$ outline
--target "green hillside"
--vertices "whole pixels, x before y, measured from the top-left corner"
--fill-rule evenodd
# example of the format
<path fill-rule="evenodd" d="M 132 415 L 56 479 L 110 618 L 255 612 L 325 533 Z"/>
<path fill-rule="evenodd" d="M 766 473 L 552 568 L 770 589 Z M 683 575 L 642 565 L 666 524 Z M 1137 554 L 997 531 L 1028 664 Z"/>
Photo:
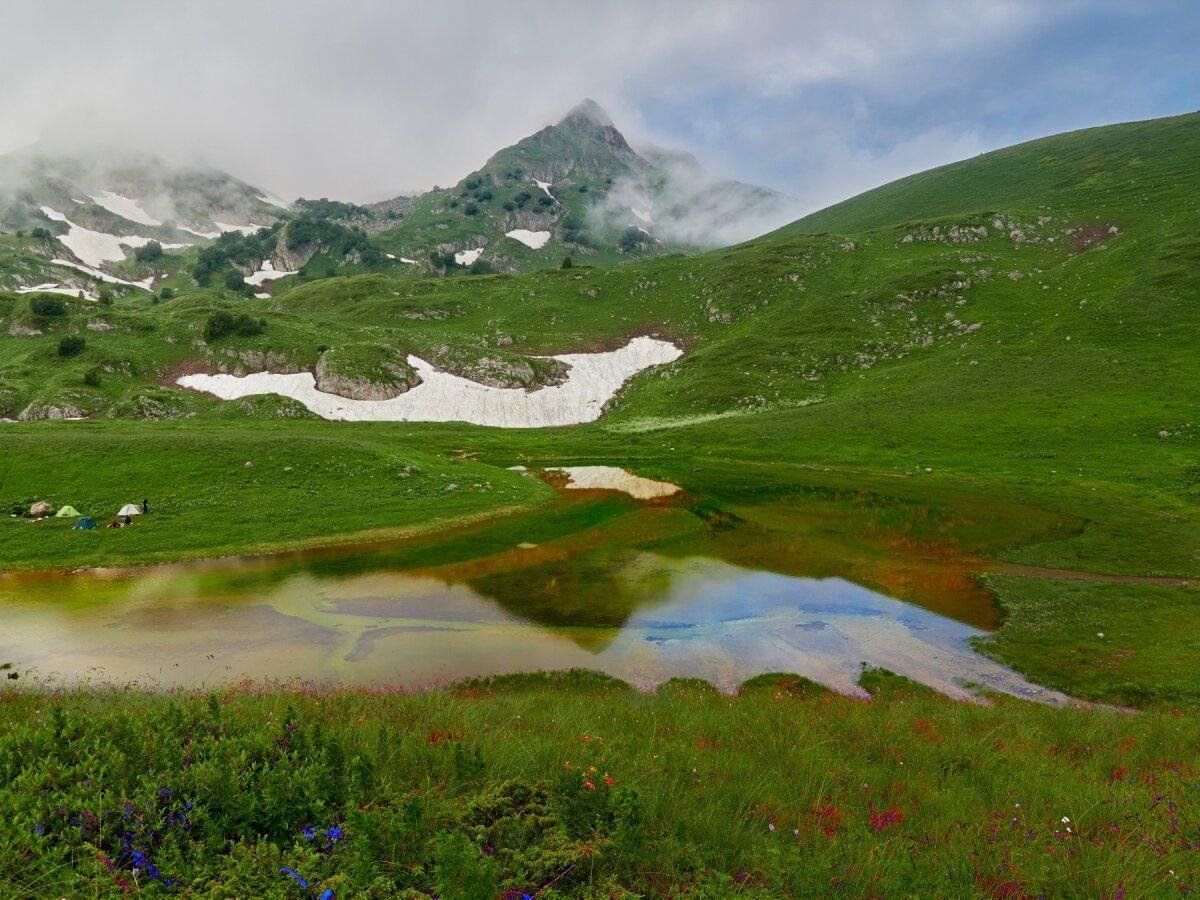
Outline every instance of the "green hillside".
<path fill-rule="evenodd" d="M 852 233 L 925 219 L 984 214 L 1001 210 L 1035 211 L 1046 205 L 1065 215 L 1107 215 L 1119 222 L 1173 215 L 1176 202 L 1184 205 L 1182 212 L 1194 214 L 1200 170 L 1195 163 L 1200 156 L 1200 112 L 1171 118 L 1097 127 L 1030 141 L 901 179 L 823 209 L 779 230 L 776 234 L 829 232 Z"/>
<path fill-rule="evenodd" d="M 1005 698 L 989 706 L 950 701 L 881 671 L 862 672 L 873 703 L 832 696 L 795 677 L 762 676 L 731 698 L 679 681 L 646 695 L 592 673 L 498 678 L 410 696 L 389 690 L 235 689 L 202 697 L 133 690 L 6 693 L 0 742 L 0 884 L 15 895 L 189 891 L 198 896 L 513 896 L 1174 896 L 1195 890 L 1197 651 L 1200 646 L 1200 354 L 1200 115 L 1062 134 L 905 179 L 747 243 L 702 254 L 455 278 L 369 268 L 355 233 L 329 230 L 306 268 L 346 263 L 333 278 L 311 272 L 273 283 L 268 298 L 175 275 L 173 297 L 123 290 L 108 303 L 0 291 L 0 418 L 0 453 L 0 570 L 59 570 L 394 539 L 380 564 L 408 571 L 468 564 L 521 547 L 562 561 L 544 572 L 573 588 L 565 611 L 520 568 L 486 576 L 496 596 L 548 623 L 583 609 L 619 626 L 627 613 L 603 553 L 680 553 L 811 578 L 836 577 L 951 612 L 963 588 L 982 595 L 998 630 L 973 640 L 977 650 L 1077 699 L 1138 709 L 1053 709 Z M 326 422 L 276 395 L 223 402 L 175 386 L 182 372 L 321 371 L 378 385 L 407 382 L 409 352 L 469 376 L 487 366 L 534 390 L 556 377 L 543 354 L 612 348 L 641 333 L 676 340 L 685 355 L 635 377 L 593 424 L 525 431 L 429 423 Z M 683 494 L 654 506 L 611 495 L 567 498 L 525 469 L 572 464 L 608 464 L 681 485 Z M 21 517 L 36 498 L 103 514 L 148 495 L 156 512 L 134 528 L 75 532 L 60 520 Z M 267 236 L 225 240 L 221 265 L 249 263 Z M 0 239 L 0 265 L 26 266 L 34 237 Z M 14 575 L 11 584 L 39 603 L 39 576 Z"/>

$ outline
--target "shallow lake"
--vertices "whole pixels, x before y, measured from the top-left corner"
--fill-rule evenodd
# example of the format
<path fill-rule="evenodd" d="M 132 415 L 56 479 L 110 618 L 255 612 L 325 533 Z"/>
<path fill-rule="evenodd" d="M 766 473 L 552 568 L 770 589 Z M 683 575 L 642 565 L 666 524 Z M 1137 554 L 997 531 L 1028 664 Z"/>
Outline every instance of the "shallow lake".
<path fill-rule="evenodd" d="M 135 570 L 0 576 L 0 661 L 11 662 L 27 681 L 54 685 L 88 681 L 195 687 L 263 680 L 416 688 L 443 684 L 469 677 L 577 667 L 600 670 L 647 690 L 673 677 L 703 678 L 726 692 L 753 676 L 773 672 L 796 673 L 845 694 L 866 696 L 857 683 L 864 665 L 885 668 L 955 697 L 969 697 L 976 686 L 1053 703 L 1065 700 L 972 650 L 970 639 L 985 634 L 990 613 L 976 596 L 949 602 L 942 592 L 923 607 L 834 575 L 807 577 L 732 558 L 726 540 L 697 545 L 574 547 L 522 542 L 485 556 L 417 567 L 402 565 L 388 546 L 294 554 L 273 558 L 186 563 Z"/>

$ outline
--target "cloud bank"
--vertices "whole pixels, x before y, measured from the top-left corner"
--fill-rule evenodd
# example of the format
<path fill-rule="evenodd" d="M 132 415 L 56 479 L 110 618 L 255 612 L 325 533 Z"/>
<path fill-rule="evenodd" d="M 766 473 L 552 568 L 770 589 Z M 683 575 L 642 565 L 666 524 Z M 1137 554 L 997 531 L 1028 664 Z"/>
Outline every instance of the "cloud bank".
<path fill-rule="evenodd" d="M 0 93 L 0 153 L 42 137 L 68 149 L 120 142 L 182 160 L 203 160 L 286 197 L 327 195 L 364 202 L 455 181 L 495 151 L 553 120 L 586 95 L 600 100 L 631 139 L 685 147 L 722 175 L 769 184 L 813 208 L 897 176 L 1038 133 L 1118 118 L 1185 110 L 1196 105 L 1200 13 L 1187 3 L 1031 2 L 1024 0 L 942 0 L 898 6 L 891 2 L 674 2 L 504 3 L 299 0 L 210 0 L 202 4 L 164 4 L 155 0 L 41 0 L 5 10 L 6 85 Z"/>

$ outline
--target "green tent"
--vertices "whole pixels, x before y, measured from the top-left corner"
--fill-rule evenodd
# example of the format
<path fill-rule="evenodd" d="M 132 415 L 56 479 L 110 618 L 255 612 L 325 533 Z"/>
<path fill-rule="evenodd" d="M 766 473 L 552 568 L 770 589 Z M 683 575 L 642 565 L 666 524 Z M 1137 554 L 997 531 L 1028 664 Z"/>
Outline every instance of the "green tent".
<path fill-rule="evenodd" d="M 66 505 L 59 509 L 55 516 L 58 518 L 64 518 L 79 517 L 82 515 L 72 506 Z"/>
<path fill-rule="evenodd" d="M 97 528 L 97 523 L 90 517 L 82 517 L 75 525 L 73 530 L 91 530 Z"/>

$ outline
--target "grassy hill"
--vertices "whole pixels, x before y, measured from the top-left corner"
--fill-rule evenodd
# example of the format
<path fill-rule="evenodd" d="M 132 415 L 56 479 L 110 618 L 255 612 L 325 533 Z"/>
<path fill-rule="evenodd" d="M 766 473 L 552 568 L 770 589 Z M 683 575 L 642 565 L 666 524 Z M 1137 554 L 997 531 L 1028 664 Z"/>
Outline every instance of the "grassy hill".
<path fill-rule="evenodd" d="M 1039 682 L 1084 699 L 1149 708 L 1144 714 L 955 704 L 875 672 L 864 676 L 878 702 L 840 700 L 784 678 L 753 685 L 736 700 L 678 683 L 647 697 L 589 677 L 517 679 L 412 697 L 236 693 L 200 698 L 67 693 L 50 715 L 42 696 L 6 696 L 3 841 L 8 889 L 107 892 L 147 876 L 134 850 L 202 895 L 261 894 L 291 886 L 283 865 L 343 894 L 477 896 L 503 890 L 586 895 L 875 894 L 1157 896 L 1196 888 L 1194 769 L 1200 562 L 1200 359 L 1194 349 L 1200 325 L 1200 115 L 1050 137 L 899 181 L 748 243 L 691 257 L 675 255 L 617 265 L 443 279 L 374 272 L 281 285 L 272 298 L 250 300 L 215 286 L 162 301 L 134 292 L 105 306 L 65 298 L 62 314 L 36 314 L 29 295 L 0 294 L 0 414 L 73 406 L 90 421 L 0 423 L 0 499 L 46 498 L 105 509 L 148 493 L 160 509 L 154 525 L 79 537 L 52 524 L 0 518 L 0 568 L 60 568 L 322 544 L 441 528 L 490 516 L 488 546 L 512 547 L 535 521 L 542 544 L 622 530 L 622 547 L 657 548 L 662 536 L 618 504 L 559 517 L 551 488 L 506 467 L 606 463 L 679 483 L 688 493 L 665 517 L 713 554 L 747 534 L 737 560 L 786 572 L 842 574 L 903 597 L 914 591 L 912 560 L 959 561 L 991 590 L 1004 624 L 978 648 Z M 273 397 L 221 403 L 171 387 L 179 370 L 307 369 L 332 350 L 347 366 L 377 367 L 381 348 L 456 359 L 597 349 L 649 331 L 681 342 L 685 356 L 636 378 L 596 424 L 516 432 L 451 424 L 324 423 Z M 266 322 L 261 333 L 204 334 L 219 311 Z M 145 742 L 166 733 L 185 758 Z M 60 354 L 63 337 L 86 338 L 78 353 Z M 126 801 L 134 824 L 116 828 Z"/>
<path fill-rule="evenodd" d="M 1184 213 L 1194 215 L 1199 174 L 1194 163 L 1200 153 L 1199 112 L 1171 118 L 1097 127 L 1034 140 L 904 178 L 825 208 L 779 230 L 776 234 L 828 232 L 853 233 L 925 219 L 952 216 L 980 215 L 999 210 L 1034 210 L 1049 204 L 1065 213 L 1107 215 L 1118 221 L 1170 216 L 1176 203 L 1182 204 Z"/>

